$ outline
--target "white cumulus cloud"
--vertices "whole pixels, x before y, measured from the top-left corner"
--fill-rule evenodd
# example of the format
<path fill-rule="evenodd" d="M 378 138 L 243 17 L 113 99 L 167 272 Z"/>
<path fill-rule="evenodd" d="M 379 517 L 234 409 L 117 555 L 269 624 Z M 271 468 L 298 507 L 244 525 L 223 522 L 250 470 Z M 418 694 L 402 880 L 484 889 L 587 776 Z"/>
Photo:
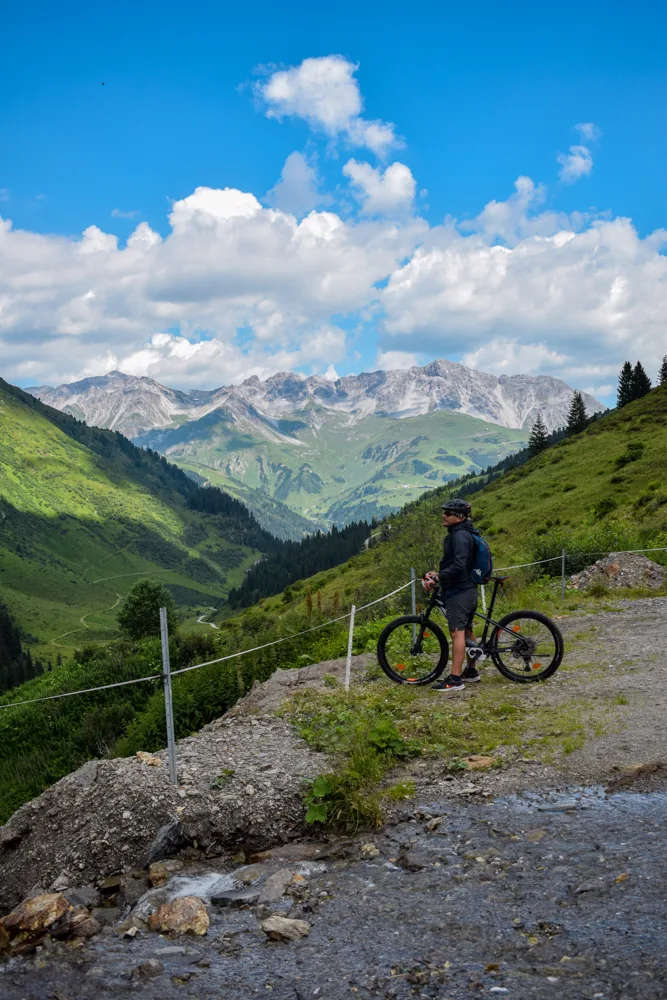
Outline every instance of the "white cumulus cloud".
<path fill-rule="evenodd" d="M 557 160 L 561 167 L 559 174 L 559 179 L 565 183 L 573 183 L 582 177 L 591 174 L 593 167 L 593 159 L 589 149 L 583 145 L 571 145 L 567 154 L 558 154 Z"/>
<path fill-rule="evenodd" d="M 331 199 L 319 192 L 316 168 L 310 163 L 302 153 L 295 151 L 288 156 L 282 169 L 280 179 L 267 194 L 267 199 L 271 205 L 286 212 L 301 215 L 322 204 L 326 204 Z"/>
<path fill-rule="evenodd" d="M 598 140 L 602 135 L 602 130 L 595 124 L 591 122 L 582 122 L 575 125 L 575 129 L 579 132 L 582 141 L 587 142 L 593 142 Z"/>
<path fill-rule="evenodd" d="M 412 207 L 416 189 L 416 182 L 409 168 L 400 162 L 393 163 L 383 171 L 379 168 L 374 168 L 368 163 L 351 159 L 343 166 L 343 172 L 350 180 L 356 197 L 360 200 L 365 213 L 371 215 L 387 215 L 404 213 Z"/>
<path fill-rule="evenodd" d="M 322 131 L 331 138 L 343 137 L 354 145 L 367 147 L 380 156 L 385 155 L 390 148 L 398 144 L 393 123 L 366 120 L 361 115 L 363 107 L 359 86 L 354 74 L 359 67 L 338 54 L 323 57 L 307 58 L 298 66 L 274 72 L 267 81 L 256 85 L 255 92 L 265 107 L 267 116 L 280 120 L 285 117 L 297 117 L 303 119 L 313 128 Z"/>

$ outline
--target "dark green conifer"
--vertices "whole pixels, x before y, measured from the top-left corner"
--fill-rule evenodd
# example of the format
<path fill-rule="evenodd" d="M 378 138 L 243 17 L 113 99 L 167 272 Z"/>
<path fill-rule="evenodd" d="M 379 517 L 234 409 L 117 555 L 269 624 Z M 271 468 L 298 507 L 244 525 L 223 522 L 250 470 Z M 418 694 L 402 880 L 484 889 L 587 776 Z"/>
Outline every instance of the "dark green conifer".
<path fill-rule="evenodd" d="M 667 354 L 663 358 L 659 372 L 659 384 L 663 384 L 667 383 Z"/>
<path fill-rule="evenodd" d="M 576 390 L 573 395 L 572 401 L 568 415 L 568 420 L 566 428 L 566 433 L 571 434 L 578 433 L 587 427 L 588 419 L 585 406 L 581 392 Z"/>
<path fill-rule="evenodd" d="M 528 443 L 528 447 L 533 455 L 537 454 L 543 450 L 547 446 L 548 440 L 548 435 L 546 427 L 542 419 L 541 414 L 538 413 L 537 417 L 531 432 Z"/>
<path fill-rule="evenodd" d="M 617 408 L 621 408 L 632 400 L 633 373 L 632 364 L 627 360 L 623 365 L 619 375 L 617 395 Z"/>
<path fill-rule="evenodd" d="M 641 398 L 652 390 L 651 382 L 639 360 L 636 364 L 632 374 L 632 400 Z"/>

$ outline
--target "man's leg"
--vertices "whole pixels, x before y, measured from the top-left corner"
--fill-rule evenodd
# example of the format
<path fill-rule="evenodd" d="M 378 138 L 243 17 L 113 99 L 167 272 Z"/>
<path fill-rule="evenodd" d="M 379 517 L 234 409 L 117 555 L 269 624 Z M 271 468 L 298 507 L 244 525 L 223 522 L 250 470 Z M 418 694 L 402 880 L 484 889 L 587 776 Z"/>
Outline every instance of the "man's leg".
<path fill-rule="evenodd" d="M 451 673 L 457 677 L 461 676 L 464 661 L 466 654 L 466 644 L 465 646 L 466 632 L 462 629 L 451 630 L 452 646 L 452 664 Z"/>

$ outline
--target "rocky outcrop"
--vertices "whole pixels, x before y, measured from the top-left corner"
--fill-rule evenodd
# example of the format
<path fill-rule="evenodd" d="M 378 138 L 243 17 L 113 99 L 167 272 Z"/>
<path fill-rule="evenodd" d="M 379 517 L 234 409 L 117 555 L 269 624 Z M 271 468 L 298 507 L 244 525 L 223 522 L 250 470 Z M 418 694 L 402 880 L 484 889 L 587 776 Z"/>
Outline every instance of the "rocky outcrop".
<path fill-rule="evenodd" d="M 638 553 L 619 553 L 609 554 L 581 572 L 572 576 L 569 582 L 571 589 L 586 590 L 597 584 L 611 589 L 622 588 L 635 588 L 658 589 L 664 587 L 667 574 L 665 568 L 642 555 Z"/>
<path fill-rule="evenodd" d="M 190 845 L 213 856 L 244 849 L 261 850 L 295 837 L 302 826 L 304 781 L 327 769 L 327 757 L 310 750 L 285 721 L 277 718 L 236 716 L 219 719 L 194 736 L 179 741 L 177 749 L 179 785 L 170 784 L 167 765 L 155 766 L 136 757 L 91 761 L 19 809 L 0 830 L 0 914 L 22 901 L 32 886 L 46 891 L 55 881 L 59 890 L 96 883 L 102 892 L 112 892 L 131 904 L 135 896 L 132 873 Z M 111 873 L 118 873 L 111 886 L 99 882 Z M 166 752 L 156 755 L 166 762 Z"/>

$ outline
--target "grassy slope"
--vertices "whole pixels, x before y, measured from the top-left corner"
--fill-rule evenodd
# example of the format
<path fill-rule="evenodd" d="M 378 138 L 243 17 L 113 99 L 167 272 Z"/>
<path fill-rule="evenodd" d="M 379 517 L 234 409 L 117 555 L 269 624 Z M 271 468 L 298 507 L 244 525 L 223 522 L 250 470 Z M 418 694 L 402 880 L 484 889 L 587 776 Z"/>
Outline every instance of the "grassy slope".
<path fill-rule="evenodd" d="M 661 386 L 642 399 L 594 423 L 584 433 L 568 438 L 497 480 L 471 497 L 475 518 L 490 541 L 497 566 L 526 561 L 559 551 L 564 544 L 570 551 L 584 547 L 590 551 L 667 544 L 667 386 Z M 438 564 L 443 538 L 439 509 L 443 498 L 451 495 L 451 488 L 444 487 L 417 500 L 392 517 L 388 540 L 350 560 L 347 564 L 306 581 L 297 600 L 286 604 L 278 597 L 262 602 L 260 608 L 287 617 L 303 608 L 306 589 L 319 590 L 324 610 L 374 597 L 408 580 L 411 565 L 419 572 Z M 643 456 L 618 470 L 616 462 L 633 442 L 644 444 Z M 614 510 L 601 517 L 594 510 L 605 497 L 618 504 Z"/>
<path fill-rule="evenodd" d="M 146 473 L 121 458 L 110 464 L 59 430 L 43 413 L 26 405 L 9 391 L 0 387 L 0 592 L 20 624 L 42 644 L 41 655 L 64 653 L 82 641 L 112 638 L 115 628 L 115 607 L 137 579 L 146 574 L 193 592 L 186 603 L 215 604 L 240 578 L 257 554 L 248 549 L 239 550 L 215 537 L 213 522 L 187 509 L 183 497 L 168 489 L 159 490 Z M 240 564 L 230 569 L 221 568 L 220 563 L 241 558 Z"/>
<path fill-rule="evenodd" d="M 293 431 L 300 444 L 274 443 L 247 435 L 240 436 L 230 421 L 205 419 L 172 432 L 159 432 L 153 445 L 175 462 L 225 487 L 239 481 L 270 494 L 307 518 L 334 520 L 339 523 L 391 512 L 448 478 L 497 462 L 526 443 L 527 433 L 522 430 L 510 430 L 459 413 L 436 411 L 426 415 L 399 420 L 373 415 L 351 425 L 345 417 L 328 415 L 325 423 L 315 431 L 310 428 Z M 145 439 L 150 445 L 153 436 L 146 435 Z M 369 447 L 374 454 L 363 457 Z"/>

